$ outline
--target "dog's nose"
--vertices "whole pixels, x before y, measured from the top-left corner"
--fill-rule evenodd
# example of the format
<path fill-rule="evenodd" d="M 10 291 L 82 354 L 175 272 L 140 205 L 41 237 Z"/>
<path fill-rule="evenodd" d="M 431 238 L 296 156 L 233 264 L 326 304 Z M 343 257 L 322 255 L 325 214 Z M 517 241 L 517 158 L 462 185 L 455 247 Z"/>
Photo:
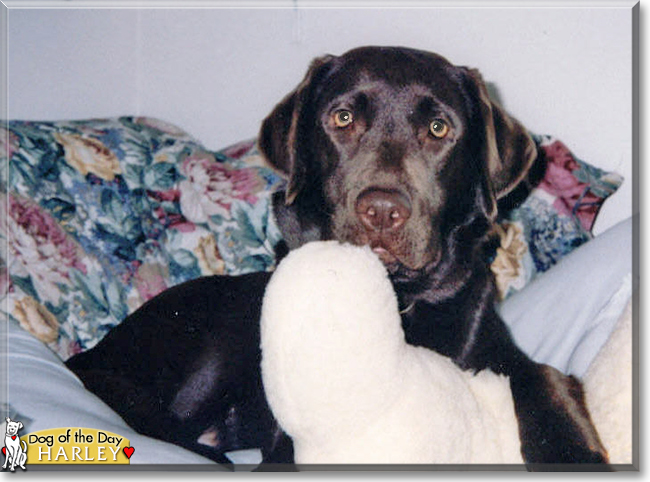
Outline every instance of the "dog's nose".
<path fill-rule="evenodd" d="M 407 196 L 397 190 L 379 189 L 367 189 L 357 198 L 356 205 L 356 214 L 366 229 L 373 231 L 394 231 L 401 228 L 411 215 L 411 206 Z"/>

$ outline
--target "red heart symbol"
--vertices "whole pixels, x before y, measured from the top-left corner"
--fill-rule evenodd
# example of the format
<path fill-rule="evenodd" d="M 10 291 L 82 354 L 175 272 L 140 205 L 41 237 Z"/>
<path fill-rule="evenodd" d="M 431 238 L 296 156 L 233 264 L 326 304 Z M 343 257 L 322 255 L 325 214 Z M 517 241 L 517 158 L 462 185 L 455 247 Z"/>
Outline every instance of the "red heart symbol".
<path fill-rule="evenodd" d="M 133 448 L 135 447 L 124 447 L 123 450 L 126 456 L 130 459 L 135 449 Z"/>
<path fill-rule="evenodd" d="M 6 454 L 6 447 L 3 446 L 2 448 L 2 452 L 5 456 Z"/>
<path fill-rule="evenodd" d="M 16 439 L 16 435 L 14 435 L 13 437 L 12 435 L 12 440 L 15 440 Z"/>

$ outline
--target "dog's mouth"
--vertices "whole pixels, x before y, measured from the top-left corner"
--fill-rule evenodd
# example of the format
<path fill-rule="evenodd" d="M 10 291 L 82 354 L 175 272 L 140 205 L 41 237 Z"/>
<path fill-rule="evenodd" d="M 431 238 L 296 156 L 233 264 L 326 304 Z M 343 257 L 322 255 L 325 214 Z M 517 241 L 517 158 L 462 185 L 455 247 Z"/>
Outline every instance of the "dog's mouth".
<path fill-rule="evenodd" d="M 396 233 L 390 233 L 379 231 L 369 231 L 354 223 L 341 233 L 334 233 L 333 238 L 359 246 L 368 246 L 384 265 L 390 274 L 405 269 L 411 272 L 415 272 L 427 267 L 439 257 L 437 248 L 430 240 L 426 242 L 422 237 L 417 238 L 407 230 Z M 421 241 L 413 240 L 415 238 Z"/>
<path fill-rule="evenodd" d="M 350 195 L 350 209 L 333 210 L 331 223 L 332 229 L 329 233 L 330 238 L 360 246 L 368 246 L 377 256 L 390 274 L 400 271 L 416 272 L 429 267 L 439 256 L 439 245 L 436 241 L 436 232 L 427 226 L 432 224 L 418 211 L 413 212 L 410 199 L 399 190 L 364 190 L 360 196 Z M 405 208 L 408 202 L 408 212 L 404 216 Z M 403 197 L 410 200 L 403 202 Z"/>
<path fill-rule="evenodd" d="M 384 265 L 388 266 L 396 264 L 399 264 L 399 260 L 397 256 L 392 252 L 390 248 L 386 247 L 381 241 L 378 240 L 369 242 L 369 246 L 373 252 L 377 255 Z"/>
<path fill-rule="evenodd" d="M 356 244 L 369 246 L 371 250 L 375 253 L 386 268 L 390 275 L 394 275 L 398 273 L 410 273 L 410 277 L 423 270 L 429 270 L 440 262 L 440 252 L 426 254 L 416 255 L 408 247 L 398 243 L 392 243 L 388 240 L 378 236 L 367 238 Z"/>

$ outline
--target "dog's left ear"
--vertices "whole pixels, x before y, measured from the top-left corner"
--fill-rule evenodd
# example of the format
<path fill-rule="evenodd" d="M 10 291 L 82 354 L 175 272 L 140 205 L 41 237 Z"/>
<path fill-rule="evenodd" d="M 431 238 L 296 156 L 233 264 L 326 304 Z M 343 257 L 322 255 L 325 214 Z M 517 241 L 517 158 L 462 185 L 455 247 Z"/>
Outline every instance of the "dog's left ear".
<path fill-rule="evenodd" d="M 478 70 L 465 68 L 470 86 L 479 99 L 481 114 L 484 120 L 487 160 L 489 173 L 496 198 L 500 199 L 513 190 L 526 175 L 530 169 L 537 156 L 537 151 L 534 141 L 524 126 L 504 111 L 502 107 L 492 100 L 489 95 L 481 74 Z"/>

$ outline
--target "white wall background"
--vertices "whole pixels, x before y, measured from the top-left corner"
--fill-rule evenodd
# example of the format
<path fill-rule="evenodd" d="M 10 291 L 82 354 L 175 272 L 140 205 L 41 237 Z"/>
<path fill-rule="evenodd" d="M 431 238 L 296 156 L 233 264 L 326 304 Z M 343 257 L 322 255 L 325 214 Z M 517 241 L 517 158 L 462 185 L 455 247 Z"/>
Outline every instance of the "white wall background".
<path fill-rule="evenodd" d="M 47 120 L 129 115 L 157 116 L 178 125 L 201 140 L 210 148 L 218 148 L 256 135 L 260 122 L 275 104 L 299 82 L 312 58 L 325 53 L 337 54 L 363 44 L 400 45 L 436 51 L 457 64 L 478 67 L 486 80 L 495 86 L 505 107 L 533 132 L 553 134 L 563 140 L 578 157 L 606 169 L 619 172 L 627 179 L 621 189 L 606 203 L 596 226 L 597 233 L 632 214 L 632 3 L 625 1 L 596 6 L 471 8 L 463 7 L 375 8 L 323 8 L 73 9 L 23 9 L 20 2 L 12 2 L 8 14 L 8 115 L 10 119 Z"/>

